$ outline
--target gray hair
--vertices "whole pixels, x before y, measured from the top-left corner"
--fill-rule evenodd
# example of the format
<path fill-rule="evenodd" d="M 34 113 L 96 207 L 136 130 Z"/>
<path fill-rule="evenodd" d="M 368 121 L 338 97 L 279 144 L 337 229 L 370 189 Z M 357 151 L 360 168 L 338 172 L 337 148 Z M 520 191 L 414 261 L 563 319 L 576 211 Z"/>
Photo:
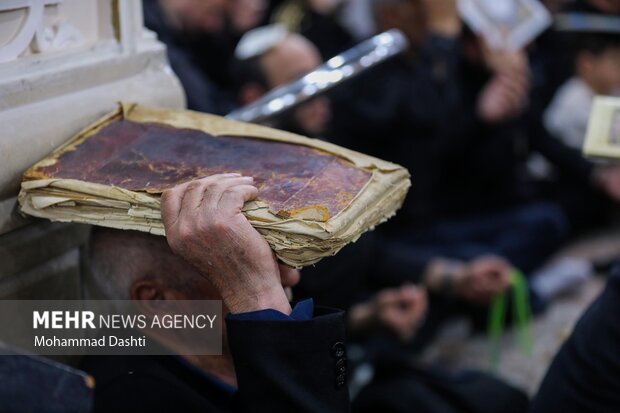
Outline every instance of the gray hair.
<path fill-rule="evenodd" d="M 125 300 L 130 299 L 130 287 L 137 281 L 147 279 L 158 279 L 165 285 L 186 291 L 192 291 L 197 281 L 193 277 L 189 277 L 179 271 L 180 258 L 173 255 L 164 237 L 158 236 L 136 231 L 119 230 L 100 227 L 92 227 L 84 262 L 89 277 L 90 291 L 93 295 L 104 295 L 100 298 L 115 300 Z"/>

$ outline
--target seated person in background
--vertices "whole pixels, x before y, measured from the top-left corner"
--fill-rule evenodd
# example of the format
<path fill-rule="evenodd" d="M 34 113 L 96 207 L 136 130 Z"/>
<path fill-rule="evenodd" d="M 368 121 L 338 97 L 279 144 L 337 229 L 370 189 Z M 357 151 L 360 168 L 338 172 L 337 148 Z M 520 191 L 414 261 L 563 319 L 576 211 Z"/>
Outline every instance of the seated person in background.
<path fill-rule="evenodd" d="M 379 271 L 387 265 L 377 256 L 370 240 L 372 234 L 365 234 L 363 238 L 341 251 L 337 256 L 326 259 L 302 271 L 306 282 L 294 294 L 314 296 L 316 302 L 348 310 L 346 319 L 349 345 L 355 344 L 355 350 L 350 352 L 350 377 L 359 377 L 351 382 L 353 413 L 378 412 L 405 413 L 422 412 L 463 413 L 526 412 L 528 404 L 526 394 L 497 379 L 478 371 L 459 371 L 417 363 L 412 352 L 420 342 L 419 334 L 428 335 L 427 317 L 436 317 L 431 313 L 427 315 L 427 295 L 424 287 L 407 284 L 374 292 L 363 277 L 369 268 Z M 494 280 L 501 281 L 503 272 L 506 276 L 511 269 L 503 261 L 489 257 L 484 257 L 471 264 L 462 266 L 453 287 L 455 295 L 483 303 L 496 294 L 490 292 Z M 371 380 L 366 374 L 370 365 L 374 373 Z M 427 274 L 434 283 L 433 275 L 441 277 L 443 273 Z M 399 270 L 405 273 L 409 270 L 404 264 Z"/>
<path fill-rule="evenodd" d="M 618 26 L 618 33 L 577 33 L 573 34 L 571 43 L 575 50 L 575 76 L 566 82 L 558 91 L 545 113 L 545 124 L 549 131 L 569 146 L 574 148 L 582 149 L 585 138 L 589 117 L 595 95 L 613 95 L 620 96 L 620 17 L 609 18 L 615 20 Z"/>
<path fill-rule="evenodd" d="M 380 229 L 387 241 L 382 243 L 388 254 L 413 255 L 430 259 L 437 256 L 468 260 L 484 254 L 498 254 L 527 274 L 533 274 L 578 228 L 583 214 L 568 211 L 576 203 L 541 194 L 535 178 L 526 169 L 528 157 L 533 152 L 541 154 L 557 167 L 572 185 L 591 185 L 593 166 L 576 151 L 549 135 L 540 122 L 540 115 L 529 111 L 530 76 L 527 57 L 523 51 L 511 52 L 492 49 L 460 22 L 455 0 L 380 0 L 375 3 L 375 14 L 379 31 L 395 28 L 401 29 L 407 36 L 411 45 L 409 52 L 353 80 L 346 87 L 348 92 L 333 95 L 333 139 L 337 143 L 402 164 L 411 171 L 413 188 L 398 216 Z M 410 23 L 415 15 L 421 21 L 417 27 Z M 581 199 L 577 205 L 588 204 Z"/>
<path fill-rule="evenodd" d="M 355 243 L 347 246 L 335 256 L 303 269 L 304 278 L 295 288 L 296 297 L 311 297 L 322 305 L 350 310 L 347 317 L 348 322 L 356 326 L 375 325 L 371 338 L 361 334 L 356 337 L 364 341 L 368 338 L 372 341 L 368 352 L 380 354 L 386 350 L 401 350 L 409 353 L 422 351 L 431 342 L 438 330 L 447 319 L 464 315 L 471 316 L 483 326 L 486 321 L 485 311 L 494 296 L 509 289 L 511 273 L 515 270 L 506 260 L 496 256 L 481 256 L 465 261 L 435 257 L 429 260 L 403 251 L 389 251 L 381 247 L 382 238 L 370 231 Z M 391 313 L 394 317 L 380 317 L 370 310 L 381 308 L 381 298 L 413 295 L 421 299 L 419 293 L 411 294 L 412 284 L 429 296 L 429 311 L 421 322 L 417 323 L 414 330 L 408 330 L 400 325 L 399 313 Z M 350 327 L 351 333 L 359 332 L 365 328 Z M 342 284 L 356 287 L 343 289 Z M 384 319 L 378 324 L 377 319 Z"/>
<path fill-rule="evenodd" d="M 620 200 L 620 168 L 615 166 L 598 165 L 584 158 L 581 152 L 595 95 L 620 95 L 620 16 L 612 16 L 600 13 L 588 12 L 587 14 L 575 13 L 565 14 L 558 29 L 554 34 L 564 45 L 564 53 L 569 56 L 566 66 L 574 66 L 574 74 L 557 91 L 542 117 L 545 128 L 550 137 L 548 142 L 557 147 L 562 146 L 580 157 L 572 162 L 576 165 L 583 165 L 585 180 L 567 172 L 566 168 L 547 162 L 540 157 L 532 156 L 528 166 L 539 178 L 541 194 L 562 206 L 574 230 L 579 231 L 606 224 L 611 218 L 614 204 Z"/>
<path fill-rule="evenodd" d="M 522 173 L 529 139 L 519 126 L 528 96 L 529 80 L 527 61 L 523 53 L 498 52 L 490 49 L 472 33 L 464 29 L 457 12 L 455 0 L 380 0 L 374 3 L 378 31 L 396 28 L 404 32 L 411 44 L 408 52 L 362 75 L 345 86 L 348 92 L 335 94 L 333 98 L 333 138 L 335 142 L 403 165 L 411 171 L 413 188 L 399 215 L 380 230 L 387 239 L 382 244 L 390 254 L 400 249 L 400 255 L 424 257 L 427 261 L 436 256 L 468 260 L 484 254 L 497 254 L 525 272 L 533 271 L 566 239 L 569 229 L 563 212 L 557 205 L 546 202 L 533 202 L 529 178 Z"/>
<path fill-rule="evenodd" d="M 537 113 L 543 113 L 560 87 L 575 75 L 574 53 L 575 39 L 558 30 L 551 28 L 540 35 L 535 41 L 532 47 L 528 47 L 533 77 L 533 89 L 530 98 L 530 104 Z M 604 15 L 620 15 L 620 2 L 613 0 L 575 0 L 571 1 L 561 0 L 544 0 L 543 4 L 548 8 L 554 18 L 559 13 L 580 13 Z M 586 20 L 580 19 L 582 23 Z"/>
<path fill-rule="evenodd" d="M 411 256 L 383 256 L 375 233 L 366 234 L 355 243 L 348 246 L 335 256 L 303 269 L 303 279 L 295 293 L 303 297 L 316 297 L 316 303 L 348 309 L 347 328 L 351 337 L 364 345 L 366 357 L 380 371 L 376 379 L 366 386 L 354 401 L 354 412 L 374 412 L 378 411 L 405 412 L 524 412 L 527 407 L 527 396 L 500 381 L 476 372 L 452 374 L 435 369 L 421 368 L 411 363 L 411 347 L 420 348 L 431 339 L 435 329 L 443 319 L 443 314 L 429 314 L 431 325 L 425 325 L 427 302 L 426 291 L 475 306 L 485 306 L 497 294 L 507 289 L 512 268 L 505 260 L 491 256 L 478 257 L 469 262 L 435 258 L 430 263 Z M 239 68 L 241 73 L 240 96 L 243 103 L 251 103 L 273 88 L 288 82 L 313 69 L 321 63 L 315 47 L 300 35 L 263 36 L 260 30 L 246 35 L 239 45 L 252 44 L 255 51 L 250 59 L 240 59 Z M 282 119 L 273 120 L 274 124 L 294 132 L 316 136 L 323 132 L 330 114 L 330 106 L 325 98 L 321 97 L 327 117 L 307 117 L 298 115 L 307 105 L 318 104 L 316 100 L 304 104 Z M 493 392 L 493 397 L 481 397 L 482 391 Z M 421 328 L 421 336 L 416 337 L 416 332 Z M 260 39 L 269 39 L 266 44 Z M 410 285 L 413 280 L 419 285 Z M 391 365 L 400 365 L 397 370 Z"/>
<path fill-rule="evenodd" d="M 285 291 L 299 281 L 299 272 L 278 264 L 268 244 L 239 211 L 245 202 L 254 198 L 257 192 L 252 179 L 234 174 L 223 174 L 185 183 L 163 193 L 161 209 L 167 238 L 137 232 L 95 228 L 91 239 L 89 260 L 94 279 L 108 299 L 157 300 L 222 300 L 226 317 L 223 356 L 86 356 L 81 367 L 96 379 L 95 412 L 131 411 L 136 412 L 348 412 L 349 403 L 345 377 L 346 367 L 336 366 L 345 360 L 344 327 L 340 312 L 314 308 L 311 301 L 301 302 L 292 310 Z"/>
<path fill-rule="evenodd" d="M 272 89 L 290 82 L 320 65 L 322 60 L 316 47 L 307 39 L 301 35 L 293 33 L 288 33 L 282 25 L 272 25 L 259 28 L 249 32 L 241 39 L 236 51 L 237 63 L 237 80 L 238 100 L 240 105 L 246 105 L 254 102 Z M 327 128 L 331 113 L 329 99 L 323 95 L 309 101 L 274 120 L 270 126 L 275 127 L 315 138 L 322 137 Z"/>
<path fill-rule="evenodd" d="M 181 82 L 187 98 L 187 107 L 192 110 L 224 115 L 234 108 L 233 80 L 231 79 L 229 65 L 232 58 L 236 40 L 228 34 L 226 15 L 228 2 L 224 0 L 143 0 L 145 26 L 156 33 L 160 41 L 166 45 L 170 65 Z"/>
<path fill-rule="evenodd" d="M 351 290 L 344 291 L 338 286 L 350 283 L 368 283 L 365 293 L 384 288 L 399 288 L 403 283 L 412 282 L 429 288 L 433 294 L 448 295 L 475 304 L 486 305 L 495 294 L 508 289 L 511 266 L 499 257 L 472 257 L 472 262 L 459 262 L 442 258 L 389 253 L 382 255 L 379 240 L 375 233 L 369 233 L 336 256 L 304 269 L 304 273 L 312 275 L 305 278 L 309 284 L 306 289 L 302 284 L 301 289 L 306 295 L 311 296 L 320 291 L 325 300 L 322 304 L 348 307 L 361 297 L 353 295 Z M 272 88 L 285 84 L 312 70 L 321 64 L 320 56 L 313 44 L 300 35 L 287 33 L 277 26 L 271 26 L 248 32 L 240 42 L 237 50 L 240 57 L 247 57 L 238 61 L 239 85 L 239 99 L 241 104 L 249 104 L 260 98 Z M 272 124 L 280 128 L 312 137 L 322 137 L 331 116 L 331 107 L 326 96 L 319 96 L 279 118 L 272 120 Z M 346 280 L 349 275 L 355 280 Z M 330 287 L 326 289 L 324 283 L 328 283 Z"/>
<path fill-rule="evenodd" d="M 610 413 L 620 411 L 620 358 L 617 350 L 620 339 L 620 324 L 618 316 L 620 309 L 620 267 L 616 266 L 611 272 L 605 289 L 582 316 L 569 337 L 556 355 L 533 401 L 532 413 L 561 413 L 584 412 Z"/>

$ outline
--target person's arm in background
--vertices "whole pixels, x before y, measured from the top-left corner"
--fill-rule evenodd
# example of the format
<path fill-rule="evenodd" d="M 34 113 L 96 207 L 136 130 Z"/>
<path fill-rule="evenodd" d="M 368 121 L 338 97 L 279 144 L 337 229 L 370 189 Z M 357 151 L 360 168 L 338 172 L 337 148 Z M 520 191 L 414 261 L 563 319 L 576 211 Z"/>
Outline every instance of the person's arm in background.
<path fill-rule="evenodd" d="M 462 156 L 476 146 L 485 135 L 494 139 L 511 138 L 500 130 L 512 122 L 519 119 L 527 106 L 530 83 L 530 74 L 526 56 L 523 51 L 512 52 L 493 49 L 487 45 L 484 39 L 473 35 L 463 39 L 462 50 L 460 57 L 462 64 L 454 63 L 452 77 L 460 79 L 460 83 L 454 82 L 460 104 L 454 105 L 451 113 L 446 113 L 446 119 L 451 120 L 445 122 L 443 137 L 438 144 L 438 159 L 443 162 L 449 162 Z M 509 141 L 505 145 L 512 145 Z"/>
<path fill-rule="evenodd" d="M 586 184 L 592 181 L 595 167 L 594 163 L 586 159 L 580 150 L 568 146 L 559 139 L 552 135 L 544 126 L 541 116 L 534 114 L 528 114 L 528 124 L 529 128 L 528 133 L 530 140 L 531 149 L 540 153 L 562 173 L 579 183 Z"/>
<path fill-rule="evenodd" d="M 438 256 L 426 256 L 422 253 L 397 244 L 393 244 L 384 251 L 383 262 L 376 282 L 382 281 L 384 286 L 389 287 L 398 286 L 404 283 L 412 283 L 425 288 L 428 294 L 447 295 L 477 304 L 487 305 L 493 296 L 508 289 L 510 284 L 510 275 L 513 270 L 512 265 L 503 258 L 493 255 L 485 255 L 474 258 L 468 261 L 464 261 Z"/>
<path fill-rule="evenodd" d="M 352 306 L 347 313 L 348 331 L 351 339 L 361 339 L 380 330 L 388 331 L 401 341 L 405 343 L 410 341 L 424 322 L 428 306 L 427 290 L 437 294 L 449 295 L 479 305 L 487 305 L 493 297 L 509 288 L 511 267 L 505 260 L 494 256 L 483 256 L 468 262 L 463 262 L 438 258 L 429 263 L 423 277 L 423 282 L 419 286 L 407 283 L 399 287 L 387 288 L 381 290 L 367 299 Z"/>
<path fill-rule="evenodd" d="M 233 314 L 272 311 L 281 313 L 284 318 L 293 314 L 282 284 L 282 275 L 272 251 L 266 241 L 249 223 L 241 211 L 243 204 L 256 197 L 258 191 L 251 178 L 233 174 L 212 176 L 180 185 L 162 194 L 162 214 L 168 242 L 172 250 L 192 264 L 206 277 L 221 296 L 225 307 Z M 341 313 L 331 311 L 304 321 L 228 317 L 227 326 L 229 345 L 235 366 L 238 385 L 237 401 L 240 412 L 348 412 L 349 400 L 345 380 L 346 366 L 343 317 Z"/>
<path fill-rule="evenodd" d="M 467 262 L 456 261 L 438 258 L 429 263 L 425 272 L 424 283 L 429 292 L 452 295 L 456 297 L 475 304 L 488 305 L 493 297 L 509 288 L 510 284 L 510 275 L 513 270 L 512 266 L 505 260 L 500 257 L 489 255 L 479 257 Z"/>
<path fill-rule="evenodd" d="M 570 336 L 564 342 L 548 369 L 531 406 L 530 413 L 593 412 L 616 412 L 620 403 L 620 358 L 617 350 L 620 339 L 620 323 L 617 315 L 620 311 L 620 268 L 615 267 L 609 275 L 606 288 L 584 313 L 576 324 Z"/>
<path fill-rule="evenodd" d="M 408 50 L 401 55 L 372 69 L 333 92 L 333 98 L 336 124 L 334 134 L 355 146 L 357 139 L 365 139 L 371 141 L 364 147 L 355 148 L 372 151 L 373 146 L 387 145 L 403 139 L 403 133 L 393 134 L 394 130 L 402 131 L 410 140 L 420 140 L 434 138 L 424 130 L 429 124 L 445 126 L 456 125 L 453 130 L 462 129 L 461 115 L 463 111 L 450 109 L 454 106 L 450 101 L 456 89 L 453 84 L 457 78 L 454 74 L 458 60 L 460 21 L 457 14 L 454 0 L 436 0 L 424 2 L 416 9 L 416 13 L 425 15 L 414 22 L 408 22 L 408 27 L 416 23 L 417 27 L 405 31 L 410 43 Z M 402 26 L 402 17 L 398 16 L 399 9 L 386 6 L 384 11 L 375 11 L 382 22 L 381 30 Z"/>
<path fill-rule="evenodd" d="M 351 336 L 363 337 L 380 329 L 388 330 L 400 340 L 404 342 L 411 340 L 424 320 L 427 309 L 427 297 L 425 288 L 406 283 L 402 287 L 383 289 L 369 299 L 353 306 L 348 313 L 348 331 Z"/>
<path fill-rule="evenodd" d="M 563 174 L 579 184 L 592 186 L 604 192 L 615 202 L 620 202 L 620 167 L 616 165 L 599 165 L 585 158 L 581 150 L 570 147 L 548 131 L 539 115 L 529 114 L 529 135 L 531 148 L 541 154 Z"/>
<path fill-rule="evenodd" d="M 464 58 L 464 49 L 466 45 L 463 35 L 463 24 L 458 12 L 456 0 L 425 0 L 423 2 L 427 16 L 428 35 L 421 48 L 420 64 L 424 69 L 418 71 L 428 79 L 419 79 L 419 83 L 430 90 L 420 99 L 412 100 L 411 111 L 422 114 L 421 119 L 428 118 L 433 121 L 434 157 L 438 163 L 449 163 L 463 155 L 463 150 L 471 146 L 472 140 L 483 136 L 483 122 L 485 106 L 479 102 L 475 105 L 476 97 L 471 95 L 472 83 L 477 84 L 477 80 L 470 79 L 465 71 Z M 433 110 L 434 114 L 424 113 L 429 109 Z"/>

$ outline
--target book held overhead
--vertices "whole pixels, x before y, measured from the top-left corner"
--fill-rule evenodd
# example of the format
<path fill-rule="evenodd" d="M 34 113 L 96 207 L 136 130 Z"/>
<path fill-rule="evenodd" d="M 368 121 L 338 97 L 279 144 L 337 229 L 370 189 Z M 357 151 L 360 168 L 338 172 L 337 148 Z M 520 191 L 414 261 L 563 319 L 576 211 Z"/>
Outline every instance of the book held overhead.
<path fill-rule="evenodd" d="M 400 166 L 325 142 L 261 126 L 233 121 L 216 116 L 188 111 L 157 109 L 126 103 L 84 130 L 24 173 L 19 200 L 23 213 L 56 221 L 76 222 L 165 235 L 160 213 L 160 196 L 163 191 L 185 182 L 216 174 L 234 172 L 253 177 L 259 192 L 257 200 L 246 203 L 242 211 L 249 221 L 266 239 L 280 260 L 297 268 L 318 262 L 321 258 L 335 254 L 344 246 L 394 214 L 401 205 L 410 185 L 408 171 Z"/>

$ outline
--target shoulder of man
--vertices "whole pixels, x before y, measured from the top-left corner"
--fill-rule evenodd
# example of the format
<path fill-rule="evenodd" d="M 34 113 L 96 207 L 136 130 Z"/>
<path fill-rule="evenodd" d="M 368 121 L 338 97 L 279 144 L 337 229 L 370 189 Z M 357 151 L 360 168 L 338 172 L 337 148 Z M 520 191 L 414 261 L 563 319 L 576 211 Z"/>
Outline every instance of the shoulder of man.
<path fill-rule="evenodd" d="M 95 377 L 95 395 L 94 412 L 120 412 L 129 411 L 133 412 L 170 411 L 197 412 L 225 412 L 226 396 L 214 386 L 199 377 L 170 356 L 86 356 L 80 367 Z"/>

